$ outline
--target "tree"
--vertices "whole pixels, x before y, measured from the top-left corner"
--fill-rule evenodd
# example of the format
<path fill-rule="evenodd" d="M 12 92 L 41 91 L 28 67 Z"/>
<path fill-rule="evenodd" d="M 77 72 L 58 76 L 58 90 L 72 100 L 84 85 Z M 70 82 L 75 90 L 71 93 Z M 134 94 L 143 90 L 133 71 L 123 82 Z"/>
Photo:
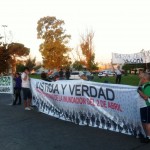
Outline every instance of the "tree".
<path fill-rule="evenodd" d="M 29 56 L 30 49 L 25 47 L 23 44 L 19 43 L 13 43 L 9 44 L 5 44 L 0 46 L 0 58 L 1 62 L 0 63 L 3 65 L 0 65 L 4 67 L 1 67 L 0 72 L 8 72 L 10 68 L 12 68 L 12 72 L 15 72 L 16 70 L 16 65 L 17 61 L 19 58 L 24 59 L 28 54 Z"/>
<path fill-rule="evenodd" d="M 73 64 L 73 68 L 76 70 L 82 70 L 83 68 L 83 64 L 82 66 L 81 61 L 77 61 L 77 59 Z"/>
<path fill-rule="evenodd" d="M 59 20 L 54 17 L 47 16 L 42 18 L 38 21 L 37 30 L 37 38 L 42 40 L 43 42 L 40 46 L 40 51 L 43 58 L 43 64 L 45 68 L 50 68 L 52 69 L 57 68 L 68 65 L 70 62 L 69 56 L 68 53 L 71 50 L 67 45 L 71 36 L 66 34 L 65 35 L 65 31 L 62 27 L 63 24 L 64 26 L 64 22 L 63 20 Z"/>
<path fill-rule="evenodd" d="M 36 64 L 38 65 L 34 66 L 34 70 L 37 70 L 41 68 L 43 66 L 40 64 Z"/>
<path fill-rule="evenodd" d="M 8 48 L 7 48 L 11 57 L 10 62 L 12 68 L 12 72 L 16 72 L 16 65 L 18 58 L 24 59 L 25 57 L 29 55 L 30 49 L 24 46 L 23 44 L 19 43 L 10 43 L 12 44 L 8 44 Z"/>
<path fill-rule="evenodd" d="M 23 72 L 25 67 L 26 66 L 20 63 L 18 64 L 16 64 L 16 72 Z"/>
<path fill-rule="evenodd" d="M 6 45 L 2 45 L 4 46 L 0 46 L 0 73 L 4 72 L 8 72 L 9 68 L 8 65 L 9 67 L 9 62 L 10 58 L 11 58 L 7 49 L 6 50 Z"/>
<path fill-rule="evenodd" d="M 35 63 L 36 59 L 34 56 L 33 60 L 30 56 L 26 61 L 26 68 L 27 66 L 30 70 L 34 70 L 33 69 L 36 65 L 36 61 Z"/>
<path fill-rule="evenodd" d="M 135 75 L 136 73 L 137 68 L 143 68 L 143 69 L 145 72 L 147 68 L 150 68 L 150 63 L 144 64 L 146 63 L 141 63 L 137 64 L 124 64 L 122 68 L 123 69 L 127 72 L 128 71 L 130 71 L 131 74 L 131 71 L 135 71 Z"/>
<path fill-rule="evenodd" d="M 81 35 L 81 38 L 80 47 L 84 56 L 85 56 L 85 60 L 87 69 L 92 70 L 94 67 L 95 69 L 96 64 L 94 63 L 95 57 L 93 42 L 94 34 L 91 30 L 91 32 L 87 32 L 87 34 L 83 35 Z"/>

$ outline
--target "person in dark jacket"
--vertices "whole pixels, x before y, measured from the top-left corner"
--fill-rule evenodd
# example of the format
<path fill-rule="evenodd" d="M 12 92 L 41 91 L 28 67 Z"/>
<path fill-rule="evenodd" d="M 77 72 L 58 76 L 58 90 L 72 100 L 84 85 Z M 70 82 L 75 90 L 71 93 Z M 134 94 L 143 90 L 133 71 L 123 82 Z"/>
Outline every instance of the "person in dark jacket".
<path fill-rule="evenodd" d="M 19 73 L 16 73 L 15 76 L 14 80 L 15 82 L 15 88 L 14 86 L 15 94 L 15 101 L 14 99 L 13 105 L 16 105 L 16 103 L 19 105 L 21 105 L 21 85 L 22 81 Z M 19 99 L 19 101 L 17 100 Z M 18 101 L 18 104 L 17 102 Z"/>
<path fill-rule="evenodd" d="M 66 79 L 69 80 L 70 76 L 70 72 L 68 68 L 65 73 Z"/>
<path fill-rule="evenodd" d="M 47 74 L 43 71 L 41 74 L 41 79 L 45 81 L 49 81 L 47 77 Z"/>
<path fill-rule="evenodd" d="M 62 69 L 60 69 L 59 74 L 59 79 L 62 80 L 64 79 L 64 73 Z"/>

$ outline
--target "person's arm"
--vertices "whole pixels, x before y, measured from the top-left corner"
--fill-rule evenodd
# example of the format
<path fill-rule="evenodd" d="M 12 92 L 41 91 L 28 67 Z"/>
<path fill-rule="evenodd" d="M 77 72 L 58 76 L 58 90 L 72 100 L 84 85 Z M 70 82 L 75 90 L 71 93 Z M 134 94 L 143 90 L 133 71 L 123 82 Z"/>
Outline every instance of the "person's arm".
<path fill-rule="evenodd" d="M 142 91 L 139 90 L 138 92 L 141 97 L 146 101 L 149 99 L 149 96 L 145 95 Z"/>
<path fill-rule="evenodd" d="M 115 74 L 115 70 L 113 65 L 111 61 L 111 63 L 112 70 Z"/>

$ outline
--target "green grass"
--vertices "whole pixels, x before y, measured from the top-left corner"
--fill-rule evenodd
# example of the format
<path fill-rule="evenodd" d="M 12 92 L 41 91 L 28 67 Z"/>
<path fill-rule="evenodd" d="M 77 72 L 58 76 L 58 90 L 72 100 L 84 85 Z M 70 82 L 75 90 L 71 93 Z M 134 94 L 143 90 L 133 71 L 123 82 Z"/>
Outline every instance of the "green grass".
<path fill-rule="evenodd" d="M 138 75 L 129 75 L 125 76 L 123 75 L 121 80 L 121 84 L 127 85 L 138 86 L 139 80 L 139 79 Z M 104 82 L 106 79 L 106 77 L 99 78 L 96 74 L 94 77 L 94 81 L 96 82 L 100 82 L 104 83 Z M 108 82 L 111 83 L 115 83 L 115 76 L 113 77 L 107 77 Z"/>
<path fill-rule="evenodd" d="M 123 75 L 122 77 L 121 84 L 127 85 L 138 86 L 139 80 L 138 75 L 129 75 L 125 76 Z M 106 79 L 106 77 L 99 78 L 97 75 L 94 75 L 94 80 L 93 81 L 101 83 L 105 83 L 104 82 Z M 107 79 L 109 83 L 113 83 L 114 85 L 115 81 L 115 77 L 107 77 Z M 30 75 L 31 78 L 41 79 L 40 75 Z"/>
<path fill-rule="evenodd" d="M 30 78 L 41 79 L 41 76 L 36 74 L 30 74 Z"/>

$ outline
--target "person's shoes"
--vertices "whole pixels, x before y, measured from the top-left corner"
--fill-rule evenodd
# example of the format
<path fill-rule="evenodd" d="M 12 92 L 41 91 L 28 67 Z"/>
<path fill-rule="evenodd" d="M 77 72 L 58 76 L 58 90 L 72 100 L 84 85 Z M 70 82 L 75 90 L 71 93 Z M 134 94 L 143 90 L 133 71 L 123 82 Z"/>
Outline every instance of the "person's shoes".
<path fill-rule="evenodd" d="M 25 110 L 32 110 L 28 107 L 26 107 Z"/>
<path fill-rule="evenodd" d="M 148 138 L 143 138 L 139 141 L 142 143 L 149 143 L 150 141 L 150 139 Z"/>
<path fill-rule="evenodd" d="M 21 105 L 21 103 L 17 103 L 17 105 Z"/>
<path fill-rule="evenodd" d="M 16 105 L 16 102 L 13 102 L 12 105 Z"/>
<path fill-rule="evenodd" d="M 33 110 L 33 107 L 31 106 L 27 107 L 31 109 L 29 110 Z"/>

